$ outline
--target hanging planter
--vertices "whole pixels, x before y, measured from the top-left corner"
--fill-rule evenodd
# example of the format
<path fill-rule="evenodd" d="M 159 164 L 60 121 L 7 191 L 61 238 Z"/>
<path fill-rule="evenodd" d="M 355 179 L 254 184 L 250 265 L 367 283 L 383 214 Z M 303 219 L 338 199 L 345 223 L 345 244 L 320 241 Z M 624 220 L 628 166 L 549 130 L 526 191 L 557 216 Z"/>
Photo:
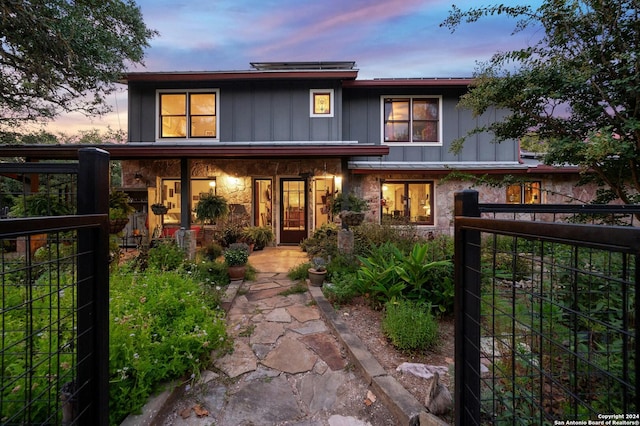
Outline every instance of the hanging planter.
<path fill-rule="evenodd" d="M 163 215 L 167 213 L 168 211 L 168 207 L 163 204 L 157 203 L 151 205 L 152 212 L 156 215 Z"/>
<path fill-rule="evenodd" d="M 123 218 L 119 219 L 111 219 L 109 222 L 110 227 L 109 230 L 110 234 L 116 234 L 120 232 L 125 228 L 129 221 L 129 219 L 127 218 Z"/>

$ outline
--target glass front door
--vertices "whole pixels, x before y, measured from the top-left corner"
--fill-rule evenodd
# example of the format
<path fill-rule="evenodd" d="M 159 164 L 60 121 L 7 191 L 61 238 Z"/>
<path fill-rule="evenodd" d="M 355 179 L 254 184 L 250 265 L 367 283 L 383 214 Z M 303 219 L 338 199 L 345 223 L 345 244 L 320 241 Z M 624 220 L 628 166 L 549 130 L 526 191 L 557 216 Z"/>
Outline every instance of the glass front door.
<path fill-rule="evenodd" d="M 280 227 L 280 243 L 285 244 L 299 244 L 307 235 L 307 220 L 306 201 L 307 185 L 305 179 L 291 178 L 286 178 L 281 180 L 280 191 L 281 209 L 280 216 L 281 220 Z"/>

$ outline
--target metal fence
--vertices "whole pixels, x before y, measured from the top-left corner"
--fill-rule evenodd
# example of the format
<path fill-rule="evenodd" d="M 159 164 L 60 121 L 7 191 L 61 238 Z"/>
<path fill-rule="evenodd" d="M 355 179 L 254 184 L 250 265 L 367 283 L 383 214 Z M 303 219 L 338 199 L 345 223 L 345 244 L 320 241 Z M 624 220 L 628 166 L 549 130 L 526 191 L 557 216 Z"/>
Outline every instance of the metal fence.
<path fill-rule="evenodd" d="M 640 367 L 636 297 L 639 281 L 640 229 L 632 226 L 547 222 L 539 220 L 542 212 L 545 220 L 583 221 L 586 216 L 597 214 L 589 223 L 609 223 L 614 216 L 617 223 L 632 224 L 640 210 L 636 207 L 619 207 L 610 212 L 579 206 L 557 213 L 549 206 L 533 208 L 548 210 L 527 212 L 520 205 L 515 213 L 506 206 L 478 204 L 478 194 L 474 190 L 456 193 L 456 307 L 456 365 L 455 384 L 457 425 L 555 425 L 570 421 L 582 421 L 586 424 L 604 424 L 608 419 L 638 421 L 640 379 L 636 373 Z M 535 220 L 517 220 L 513 216 L 524 214 Z"/>
<path fill-rule="evenodd" d="M 95 149 L 80 149 L 78 163 L 43 164 L 39 163 L 0 164 L 0 238 L 1 282 L 0 329 L 0 424 L 5 425 L 43 424 L 52 425 L 93 424 L 106 425 L 108 421 L 108 236 L 108 153 Z"/>

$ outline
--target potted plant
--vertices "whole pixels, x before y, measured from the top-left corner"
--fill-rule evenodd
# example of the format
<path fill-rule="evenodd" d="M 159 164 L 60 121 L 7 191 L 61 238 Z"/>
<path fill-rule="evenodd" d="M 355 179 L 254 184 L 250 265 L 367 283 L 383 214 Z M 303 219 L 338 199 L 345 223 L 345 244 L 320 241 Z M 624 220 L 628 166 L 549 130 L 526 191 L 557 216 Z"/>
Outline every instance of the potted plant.
<path fill-rule="evenodd" d="M 356 226 L 361 224 L 364 219 L 365 214 L 364 212 L 367 206 L 367 201 L 359 197 L 352 193 L 350 193 L 346 196 L 342 192 L 335 195 L 330 201 L 330 209 L 334 216 L 338 214 L 343 222 L 350 226 Z"/>
<path fill-rule="evenodd" d="M 273 230 L 270 226 L 252 226 L 243 228 L 243 238 L 254 243 L 254 250 L 261 250 L 273 241 L 275 237 Z"/>
<path fill-rule="evenodd" d="M 245 243 L 232 243 L 224 252 L 224 258 L 227 266 L 230 279 L 243 279 L 245 274 L 246 266 L 249 255 L 249 246 Z"/>
<path fill-rule="evenodd" d="M 315 257 L 312 260 L 313 267 L 308 268 L 308 274 L 311 287 L 312 286 L 321 287 L 323 283 L 327 273 L 325 260 L 320 257 Z"/>
<path fill-rule="evenodd" d="M 127 194 L 122 191 L 111 191 L 109 198 L 109 210 L 110 232 L 112 235 L 122 231 L 129 221 L 129 215 L 136 211 L 128 202 L 129 198 Z"/>
<path fill-rule="evenodd" d="M 211 193 L 201 194 L 199 200 L 194 209 L 197 219 L 203 222 L 203 224 L 214 224 L 219 219 L 226 217 L 229 213 L 229 207 L 226 199 L 222 196 Z"/>

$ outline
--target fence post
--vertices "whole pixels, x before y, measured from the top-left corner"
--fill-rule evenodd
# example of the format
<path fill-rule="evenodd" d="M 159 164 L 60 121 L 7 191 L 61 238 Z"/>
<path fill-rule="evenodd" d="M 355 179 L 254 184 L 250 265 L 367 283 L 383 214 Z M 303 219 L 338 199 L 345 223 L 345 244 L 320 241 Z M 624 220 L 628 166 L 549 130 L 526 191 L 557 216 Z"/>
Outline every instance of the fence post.
<path fill-rule="evenodd" d="M 81 148 L 78 153 L 78 214 L 105 214 L 104 220 L 99 228 L 82 229 L 78 230 L 78 286 L 77 293 L 78 315 L 78 350 L 76 387 L 78 396 L 79 424 L 108 425 L 109 379 L 109 240 L 108 225 L 109 193 L 109 152 L 95 148 Z"/>
<path fill-rule="evenodd" d="M 455 422 L 457 426 L 480 424 L 480 267 L 480 231 L 464 230 L 459 224 L 459 217 L 479 217 L 478 192 L 474 190 L 465 190 L 455 193 L 455 299 L 454 303 L 455 321 Z"/>

